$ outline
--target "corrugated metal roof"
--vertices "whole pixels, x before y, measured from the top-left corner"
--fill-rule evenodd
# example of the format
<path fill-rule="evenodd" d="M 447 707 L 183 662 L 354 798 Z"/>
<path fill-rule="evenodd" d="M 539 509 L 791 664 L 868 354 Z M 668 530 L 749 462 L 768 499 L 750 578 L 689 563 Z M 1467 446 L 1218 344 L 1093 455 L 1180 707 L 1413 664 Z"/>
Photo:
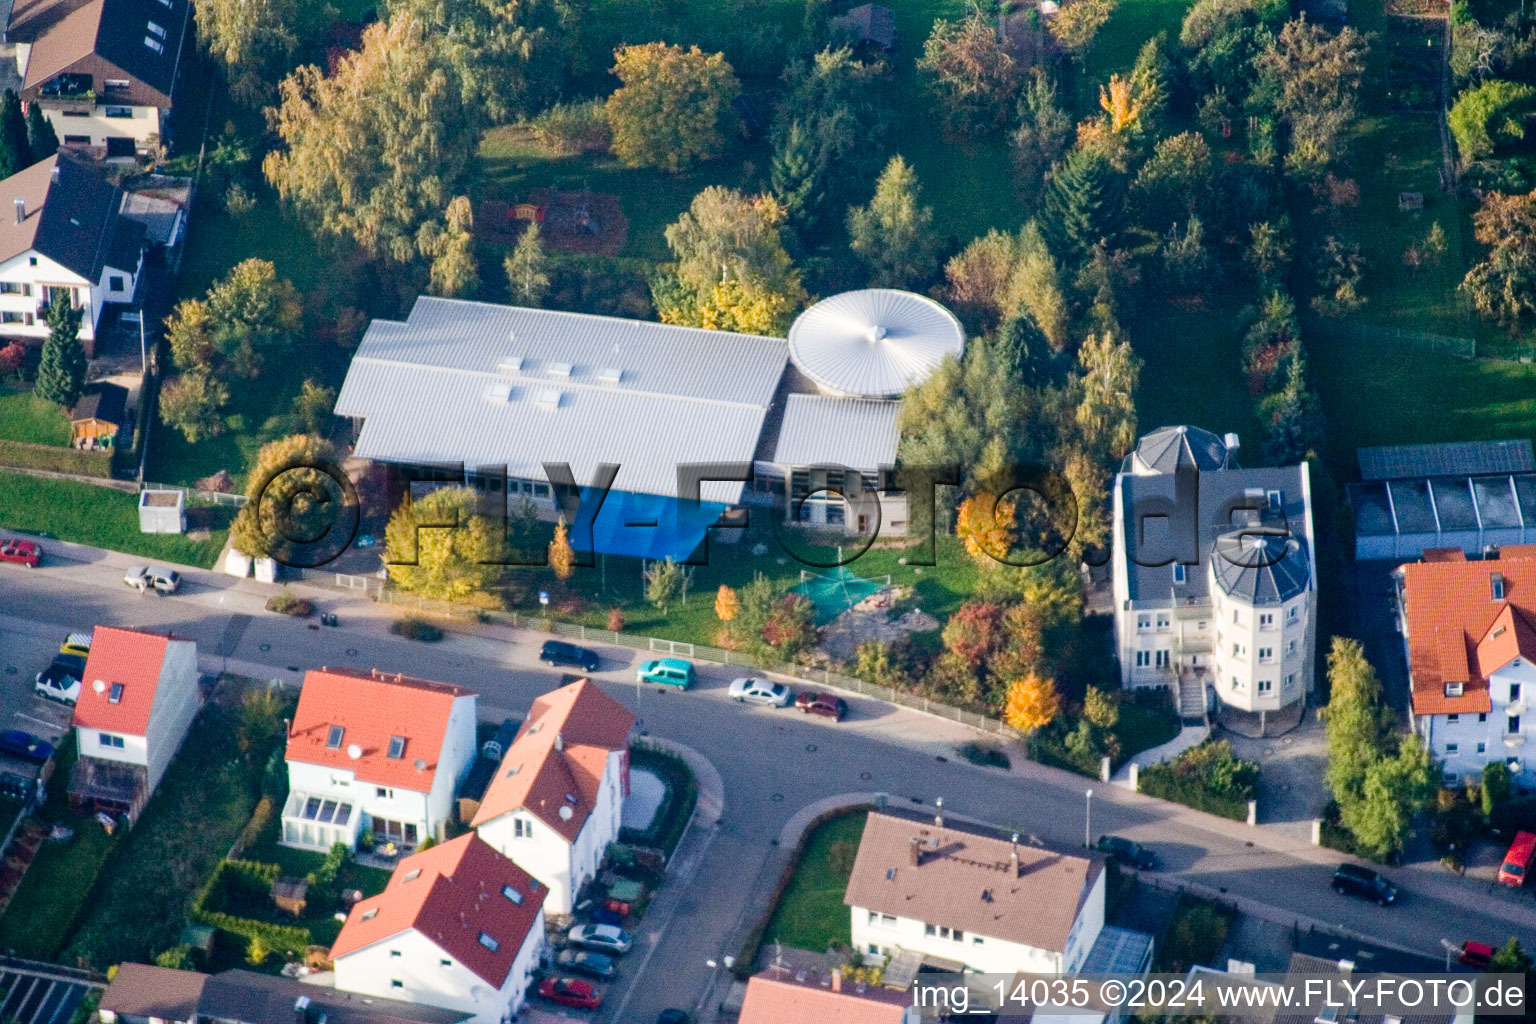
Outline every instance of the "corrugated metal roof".
<path fill-rule="evenodd" d="M 892 401 L 845 399 L 799 394 L 788 396 L 773 461 L 786 467 L 831 463 L 862 470 L 895 464 L 898 441 L 897 418 L 898 403 Z"/>
<path fill-rule="evenodd" d="M 1533 472 L 1536 468 L 1530 439 L 1360 448 L 1357 453 L 1362 480 L 1394 480 L 1414 477 L 1463 476 Z"/>
<path fill-rule="evenodd" d="M 954 315 L 933 300 L 910 292 L 887 289 L 870 289 L 843 293 L 817 303 L 798 317 L 789 331 L 789 348 L 796 365 L 822 389 L 838 395 L 858 397 L 893 397 L 929 376 L 946 355 L 963 355 L 965 332 Z"/>
<path fill-rule="evenodd" d="M 679 463 L 752 459 L 766 412 L 788 358 L 784 340 L 580 314 L 425 297 L 416 302 L 406 322 L 373 321 L 355 355 L 336 405 L 336 414 L 365 419 L 356 447 L 357 456 L 391 462 L 462 462 L 467 466 L 506 466 L 509 475 L 543 479 L 543 462 L 569 462 L 578 482 L 590 482 L 600 462 L 620 464 L 615 489 L 675 497 Z M 734 502 L 740 496 L 740 483 L 706 482 L 701 495 L 706 501 Z M 556 364 L 570 364 L 569 376 L 550 376 Z M 559 392 L 558 406 L 539 400 L 546 391 Z M 610 368 L 623 371 L 618 383 L 602 379 Z"/>

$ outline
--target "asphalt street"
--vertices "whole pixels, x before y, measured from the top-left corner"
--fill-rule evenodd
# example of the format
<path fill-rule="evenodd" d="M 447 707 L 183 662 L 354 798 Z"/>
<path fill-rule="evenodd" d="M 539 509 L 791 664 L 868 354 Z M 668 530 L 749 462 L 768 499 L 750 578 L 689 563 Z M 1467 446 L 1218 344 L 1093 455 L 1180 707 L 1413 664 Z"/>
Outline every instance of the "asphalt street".
<path fill-rule="evenodd" d="M 723 691 L 736 670 L 700 664 L 700 686 L 685 694 L 634 685 L 634 665 L 644 655 L 627 649 L 598 648 L 605 661 L 593 678 L 638 714 L 644 731 L 690 746 L 715 764 L 724 782 L 724 815 L 715 831 L 690 833 L 679 855 L 690 877 L 663 914 L 649 914 L 630 962 L 649 957 L 644 978 L 627 978 L 609 998 L 626 1020 L 650 1021 L 663 1006 L 693 1006 L 714 974 L 706 962 L 736 952 L 725 947 L 742 916 L 757 910 L 743 905 L 784 825 L 798 808 L 832 795 L 876 791 L 913 806 L 943 798 L 946 809 L 1032 834 L 1049 844 L 1078 845 L 1085 839 L 1085 791 L 1093 788 L 1091 833 L 1116 832 L 1153 846 L 1163 860 L 1162 876 L 1212 890 L 1281 921 L 1296 914 L 1403 947 L 1440 956 L 1440 939 L 1498 942 L 1513 934 L 1536 946 L 1536 902 L 1527 892 L 1493 891 L 1429 865 L 1392 872 L 1403 893 L 1398 906 L 1382 908 L 1333 895 L 1327 885 L 1337 854 L 1027 762 L 1006 771 L 971 767 L 955 756 L 955 746 L 972 735 L 959 726 L 860 698 L 851 698 L 852 718 L 841 724 L 807 718 L 792 711 L 746 708 L 726 699 Z M 533 697 L 563 682 L 560 674 L 537 665 L 538 634 L 503 630 L 503 636 L 453 635 L 435 646 L 402 640 L 387 633 L 388 610 L 343 593 L 322 598 L 323 609 L 339 614 L 342 628 L 324 628 L 265 612 L 255 587 L 211 574 L 190 576 L 177 596 L 140 595 L 121 584 L 123 557 L 100 555 L 94 564 L 57 561 L 36 570 L 0 566 L 0 719 L 37 710 L 30 682 L 66 632 L 100 623 L 168 631 L 198 641 L 206 671 L 224 667 L 297 684 L 304 669 L 321 665 L 373 667 L 468 685 L 479 692 L 482 718 L 523 713 Z"/>

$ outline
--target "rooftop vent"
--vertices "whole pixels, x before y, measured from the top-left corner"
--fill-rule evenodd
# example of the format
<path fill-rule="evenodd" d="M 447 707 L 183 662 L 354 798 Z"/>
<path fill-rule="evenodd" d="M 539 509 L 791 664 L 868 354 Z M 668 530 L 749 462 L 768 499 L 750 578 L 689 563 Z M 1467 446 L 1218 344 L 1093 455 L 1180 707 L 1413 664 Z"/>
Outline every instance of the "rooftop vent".
<path fill-rule="evenodd" d="M 1238 434 L 1229 432 L 1224 435 L 1224 443 L 1229 452 L 1238 450 L 1240 447 L 1240 439 Z"/>
<path fill-rule="evenodd" d="M 554 409 L 558 408 L 561 402 L 561 392 L 554 389 L 544 389 L 539 392 L 537 400 L 538 407 L 549 409 Z"/>
<path fill-rule="evenodd" d="M 512 389 L 510 384 L 503 382 L 494 382 L 487 386 L 485 393 L 485 399 L 491 402 L 504 403 L 509 401 Z"/>
<path fill-rule="evenodd" d="M 615 385 L 619 384 L 622 379 L 623 373 L 622 369 L 614 367 L 605 367 L 599 371 L 598 377 L 601 382 L 606 384 Z"/>
<path fill-rule="evenodd" d="M 520 372 L 524 360 L 521 355 L 511 354 L 502 357 L 498 363 L 497 368 L 499 372 L 513 373 Z"/>
<path fill-rule="evenodd" d="M 568 378 L 572 375 L 573 364 L 566 362 L 554 362 L 549 365 L 547 369 L 548 375 L 553 377 Z"/>

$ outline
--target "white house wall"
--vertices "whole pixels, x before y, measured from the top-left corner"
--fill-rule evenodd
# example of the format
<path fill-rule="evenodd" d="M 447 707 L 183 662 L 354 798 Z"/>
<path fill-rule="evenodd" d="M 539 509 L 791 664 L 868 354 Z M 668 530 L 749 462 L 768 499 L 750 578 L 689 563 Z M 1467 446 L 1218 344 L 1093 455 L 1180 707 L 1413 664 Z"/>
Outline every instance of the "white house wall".
<path fill-rule="evenodd" d="M 342 956 L 335 961 L 336 989 L 368 996 L 400 1000 L 473 1014 L 474 1024 L 497 1024 L 520 1007 L 539 961 L 544 937 L 544 917 L 542 911 L 525 937 L 504 983 L 497 989 L 448 954 L 434 942 L 413 929 Z"/>
<path fill-rule="evenodd" d="M 1534 732 L 1532 716 L 1536 714 L 1536 666 L 1521 657 L 1493 673 L 1489 680 L 1491 709 L 1487 714 L 1463 713 L 1456 716 L 1444 715 L 1420 716 L 1420 733 L 1424 734 L 1434 757 L 1441 759 L 1446 776 L 1454 776 L 1458 784 L 1470 778 L 1476 780 L 1488 763 L 1516 757 L 1524 767 L 1536 751 L 1536 744 L 1529 739 Z M 1528 767 L 1514 776 L 1515 783 L 1525 789 L 1536 788 L 1536 781 Z M 1519 716 L 1519 728 L 1514 733 L 1508 730 L 1512 713 Z M 1520 686 L 1520 696 L 1515 702 L 1510 700 L 1511 684 Z"/>
<path fill-rule="evenodd" d="M 455 796 L 458 788 L 471 769 L 477 755 L 476 736 L 477 697 L 472 694 L 455 698 L 438 758 L 432 787 L 426 799 L 426 818 L 427 834 L 443 839 L 442 826 L 456 814 Z M 411 760 L 411 753 L 407 748 L 406 759 Z"/>
<path fill-rule="evenodd" d="M 360 780 L 350 771 L 301 762 L 288 761 L 290 792 L 301 792 L 352 804 L 354 813 L 417 825 L 420 840 L 430 835 L 429 805 L 427 793 L 396 787 L 388 787 Z M 361 827 L 368 827 L 366 820 Z"/>
<path fill-rule="evenodd" d="M 196 656 L 196 645 L 189 641 L 169 641 L 167 645 L 159 683 L 147 728 L 147 771 L 149 791 L 153 792 L 169 767 L 200 707 L 199 677 Z"/>
<path fill-rule="evenodd" d="M 80 755 L 97 759 L 145 767 L 149 764 L 147 743 L 145 737 L 128 735 L 112 731 L 76 726 L 76 738 Z M 102 745 L 101 740 L 102 735 L 120 737 L 123 741 L 122 747 Z"/>
<path fill-rule="evenodd" d="M 148 150 L 151 141 L 161 135 L 161 111 L 156 107 L 98 103 L 90 113 L 68 114 L 45 103 L 43 107 L 44 114 L 64 145 L 105 147 L 109 138 L 130 138 L 134 140 L 136 151 Z M 130 116 L 106 116 L 107 109 L 128 111 Z"/>
<path fill-rule="evenodd" d="M 0 291 L 0 313 L 33 314 L 33 324 L 15 323 L 0 323 L 0 336 L 45 338 L 49 332 L 45 318 L 46 307 L 44 286 L 72 288 L 74 300 L 83 310 L 80 335 L 83 340 L 93 339 L 99 322 L 101 302 L 96 298 L 97 286 L 54 261 L 33 251 L 27 251 L 0 263 L 0 283 L 30 286 L 31 294 L 27 295 Z M 0 215 L 14 217 L 14 211 L 0 211 Z"/>

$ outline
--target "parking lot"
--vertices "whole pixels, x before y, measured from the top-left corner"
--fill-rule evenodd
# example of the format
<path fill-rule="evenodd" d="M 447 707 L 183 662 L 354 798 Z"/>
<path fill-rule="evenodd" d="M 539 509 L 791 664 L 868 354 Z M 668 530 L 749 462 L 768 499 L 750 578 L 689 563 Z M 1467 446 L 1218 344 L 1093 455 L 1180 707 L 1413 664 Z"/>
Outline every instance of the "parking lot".
<path fill-rule="evenodd" d="M 36 675 L 47 667 L 64 637 L 27 635 L 0 631 L 0 728 L 23 730 L 57 745 L 68 729 L 72 715 L 70 708 L 55 701 L 46 700 L 35 695 L 34 682 Z"/>
<path fill-rule="evenodd" d="M 0 958 L 0 1016 L 1 1020 L 18 1024 L 64 1024 L 70 1020 L 81 1001 L 94 985 L 88 981 L 84 973 Z"/>

